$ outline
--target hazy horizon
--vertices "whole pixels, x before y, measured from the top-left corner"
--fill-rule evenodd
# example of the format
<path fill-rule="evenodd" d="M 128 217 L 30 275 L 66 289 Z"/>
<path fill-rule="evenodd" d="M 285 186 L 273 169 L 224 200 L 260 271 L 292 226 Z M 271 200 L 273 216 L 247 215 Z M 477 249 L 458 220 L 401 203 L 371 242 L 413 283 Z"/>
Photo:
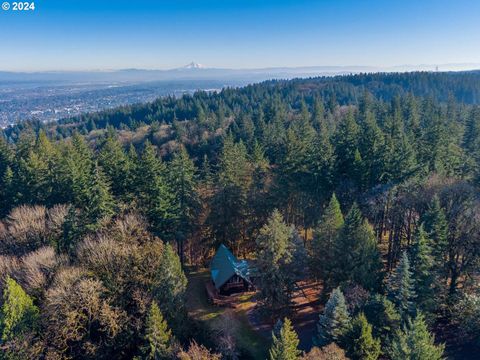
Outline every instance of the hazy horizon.
<path fill-rule="evenodd" d="M 289 69 L 326 68 L 350 69 L 357 68 L 361 68 L 370 69 L 374 72 L 385 70 L 388 71 L 424 71 L 425 69 L 443 71 L 459 71 L 480 70 L 480 63 L 465 63 L 425 64 L 400 64 L 388 66 L 379 66 L 367 64 L 354 64 L 344 65 L 332 64 L 310 65 L 284 66 L 247 67 L 239 67 L 235 68 L 224 66 L 218 66 L 214 67 L 207 64 L 201 64 L 193 62 L 201 66 L 200 70 L 228 70 L 239 71 L 279 69 Z M 130 66 L 115 68 L 90 68 L 68 69 L 57 69 L 53 68 L 49 69 L 16 70 L 2 69 L 0 67 L 0 72 L 23 73 L 57 73 L 92 72 L 111 72 L 135 70 L 154 71 L 167 71 L 183 69 L 189 69 L 188 67 L 192 62 L 168 68 L 163 67 L 145 68 Z"/>

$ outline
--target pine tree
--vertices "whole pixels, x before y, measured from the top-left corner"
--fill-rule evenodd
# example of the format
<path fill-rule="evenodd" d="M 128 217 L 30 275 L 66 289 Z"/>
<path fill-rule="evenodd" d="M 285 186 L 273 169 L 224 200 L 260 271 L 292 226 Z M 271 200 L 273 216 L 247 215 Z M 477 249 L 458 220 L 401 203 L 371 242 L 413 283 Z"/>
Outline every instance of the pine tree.
<path fill-rule="evenodd" d="M 130 174 L 132 165 L 129 160 L 129 159 L 122 146 L 118 140 L 113 128 L 108 128 L 107 135 L 101 146 L 98 156 L 98 162 L 104 171 L 111 185 L 112 194 L 116 196 L 124 195 L 128 190 L 128 181 Z"/>
<path fill-rule="evenodd" d="M 73 205 L 71 205 L 68 212 L 62 225 L 62 236 L 56 244 L 54 244 L 56 249 L 57 253 L 63 253 L 72 254 L 75 250 L 78 243 L 85 230 L 85 229 L 79 218 L 77 211 Z"/>
<path fill-rule="evenodd" d="M 152 302 L 146 320 L 145 339 L 148 345 L 145 347 L 144 351 L 146 359 L 160 360 L 161 359 L 169 359 L 172 355 L 172 334 L 156 302 Z"/>
<path fill-rule="evenodd" d="M 403 252 L 402 256 L 398 264 L 390 278 L 388 283 L 389 295 L 392 300 L 396 305 L 400 314 L 404 320 L 415 312 L 415 305 L 414 300 L 416 297 L 414 286 L 414 282 L 412 273 L 410 269 L 410 263 L 406 252 Z"/>
<path fill-rule="evenodd" d="M 247 211 L 249 215 L 248 237 L 254 240 L 258 230 L 265 224 L 271 211 L 271 204 L 272 200 L 268 192 L 268 184 L 271 173 L 270 172 L 270 165 L 267 158 L 265 156 L 263 148 L 256 140 L 253 146 L 251 157 L 251 162 L 253 167 L 252 178 L 252 182 L 248 192 L 247 205 Z M 249 244 L 245 249 L 250 249 L 254 247 Z"/>
<path fill-rule="evenodd" d="M 347 215 L 343 226 L 338 235 L 335 248 L 335 259 L 333 263 L 332 273 L 334 274 L 334 283 L 338 285 L 346 281 L 353 281 L 367 289 L 372 290 L 378 289 L 381 284 L 382 276 L 382 265 L 379 251 L 377 247 L 377 243 L 371 225 L 364 219 L 358 206 L 355 203 Z"/>
<path fill-rule="evenodd" d="M 415 97 L 411 94 L 408 94 L 406 101 L 405 108 L 406 116 L 405 114 L 406 128 L 409 134 L 407 134 L 411 143 L 415 144 L 415 143 L 419 142 L 420 134 L 420 116 L 418 108 L 418 103 Z"/>
<path fill-rule="evenodd" d="M 164 239 L 169 240 L 173 234 L 172 226 L 176 211 L 174 200 L 174 195 L 168 185 L 166 175 L 166 166 L 157 155 L 155 147 L 148 141 L 146 141 L 144 149 L 140 157 L 136 170 L 135 182 L 137 194 L 141 204 L 151 224 L 154 233 Z"/>
<path fill-rule="evenodd" d="M 346 335 L 350 328 L 350 316 L 346 304 L 344 296 L 340 288 L 336 288 L 331 294 L 329 299 L 325 306 L 324 313 L 320 317 L 317 326 L 317 334 L 313 340 L 314 344 L 321 347 L 330 344 L 331 342 L 335 342 L 340 345 L 343 345 Z"/>
<path fill-rule="evenodd" d="M 421 310 L 426 311 L 433 311 L 435 296 L 433 286 L 435 275 L 433 271 L 433 260 L 431 254 L 430 241 L 427 237 L 422 224 L 417 230 L 414 240 L 415 240 L 412 250 L 412 273 L 417 296 L 416 303 Z"/>
<path fill-rule="evenodd" d="M 15 153 L 15 157 L 18 159 L 27 159 L 34 146 L 36 142 L 37 136 L 33 128 L 28 126 L 21 130 L 21 131 L 16 142 Z"/>
<path fill-rule="evenodd" d="M 287 264 L 291 261 L 290 246 L 290 241 L 293 235 L 291 227 L 284 223 L 282 216 L 278 210 L 274 210 L 267 223 L 262 228 L 259 235 L 256 240 L 260 288 L 260 298 L 265 310 L 273 313 L 282 311 L 290 304 L 289 291 L 291 288 L 292 274 L 289 274 Z"/>
<path fill-rule="evenodd" d="M 358 145 L 358 139 L 359 127 L 355 120 L 355 116 L 353 110 L 350 110 L 344 118 L 341 121 L 338 126 L 335 136 L 335 153 L 337 161 L 337 176 L 341 178 L 346 177 L 351 178 L 352 171 L 354 168 L 355 155 Z"/>
<path fill-rule="evenodd" d="M 370 188 L 376 185 L 380 181 L 384 171 L 385 161 L 385 145 L 384 134 L 378 125 L 374 115 L 371 111 L 367 111 L 363 123 L 362 121 L 359 149 L 362 157 L 365 173 L 365 179 L 366 187 Z"/>
<path fill-rule="evenodd" d="M 175 333 L 187 325 L 185 322 L 186 318 L 185 299 L 185 293 L 187 285 L 187 280 L 182 268 L 179 257 L 172 248 L 170 244 L 166 244 L 163 251 L 160 266 L 156 275 L 156 279 L 153 291 L 155 298 L 160 306 L 162 311 L 171 327 L 174 329 Z"/>
<path fill-rule="evenodd" d="M 175 235 L 178 251 L 182 265 L 184 262 L 184 241 L 192 233 L 199 208 L 199 201 L 196 189 L 197 185 L 196 176 L 196 169 L 184 146 L 181 146 L 178 152 L 175 153 L 173 158 L 168 167 L 168 182 L 170 189 L 174 195 L 174 199 L 176 204 L 176 213 L 174 216 L 174 226 L 177 230 Z"/>
<path fill-rule="evenodd" d="M 2 218 L 10 212 L 14 205 L 16 201 L 16 193 L 14 179 L 14 174 L 11 168 L 7 166 L 0 182 L 0 185 L 2 189 L 2 192 L 0 192 L 0 218 Z"/>
<path fill-rule="evenodd" d="M 351 174 L 358 189 L 361 191 L 364 189 L 365 181 L 365 166 L 360 152 L 357 147 L 354 154 L 354 158 L 352 166 L 352 170 Z"/>
<path fill-rule="evenodd" d="M 87 186 L 83 191 L 82 198 L 83 196 L 82 203 L 85 203 L 83 210 L 83 222 L 88 229 L 96 229 L 99 225 L 99 221 L 114 214 L 114 201 L 110 193 L 110 186 L 100 166 L 94 164 Z"/>
<path fill-rule="evenodd" d="M 420 140 L 422 145 L 419 149 L 419 156 L 428 167 L 428 171 L 434 171 L 438 173 L 445 173 L 445 161 L 449 161 L 448 144 L 451 141 L 446 124 L 445 118 L 440 111 L 438 106 L 432 101 L 434 100 L 430 98 L 425 100 L 423 119 L 424 123 L 422 127 L 421 138 Z"/>
<path fill-rule="evenodd" d="M 252 168 L 248 158 L 248 154 L 245 145 L 241 142 L 235 143 L 232 136 L 230 135 L 226 137 L 220 158 L 220 166 L 218 174 L 218 182 L 219 188 L 212 201 L 213 208 L 208 220 L 208 223 L 211 227 L 217 243 L 222 243 L 228 245 L 236 254 L 242 246 L 242 242 L 246 240 L 247 226 L 249 222 L 249 218 L 247 210 L 247 197 L 252 179 Z"/>
<path fill-rule="evenodd" d="M 3 218 L 10 211 L 13 206 L 14 198 L 13 180 L 14 176 L 12 167 L 13 163 L 13 152 L 9 146 L 1 133 L 0 134 L 0 187 L 3 191 L 0 191 L 0 218 Z"/>
<path fill-rule="evenodd" d="M 429 332 L 423 316 L 420 312 L 413 321 L 409 320 L 403 330 L 397 331 L 387 351 L 389 356 L 393 360 L 439 360 L 444 359 L 443 355 L 444 351 L 444 345 L 435 345 L 434 340 L 434 336 Z"/>
<path fill-rule="evenodd" d="M 89 149 L 82 136 L 75 132 L 72 137 L 71 143 L 66 145 L 63 150 L 63 155 L 60 161 L 59 168 L 60 190 L 61 196 L 64 202 L 68 202 L 73 203 L 76 208 L 83 208 L 87 205 L 88 197 L 86 196 L 94 164 L 92 151 Z"/>
<path fill-rule="evenodd" d="M 283 325 L 280 330 L 278 335 L 272 332 L 272 337 L 273 341 L 269 352 L 270 360 L 295 360 L 299 359 L 301 353 L 298 349 L 299 340 L 297 335 L 293 328 L 289 318 L 284 318 Z"/>
<path fill-rule="evenodd" d="M 12 162 L 14 157 L 14 154 L 12 150 L 3 136 L 4 135 L 0 133 L 0 176 L 3 176 L 7 168 L 12 166 Z"/>
<path fill-rule="evenodd" d="M 137 182 L 136 182 L 139 171 L 138 172 L 139 158 L 137 152 L 133 144 L 130 144 L 129 148 L 126 154 L 127 162 L 129 166 L 128 173 L 126 177 L 126 184 L 125 184 L 127 192 L 131 198 L 136 198 L 135 194 L 137 193 Z"/>
<path fill-rule="evenodd" d="M 328 201 L 328 196 L 331 192 L 333 187 L 335 167 L 335 161 L 334 150 L 331 142 L 329 132 L 324 120 L 319 125 L 319 130 L 313 141 L 313 147 L 308 160 L 306 168 L 311 180 L 309 184 L 308 193 L 314 203 L 320 208 Z"/>
<path fill-rule="evenodd" d="M 18 179 L 21 190 L 25 197 L 29 199 L 29 202 L 36 203 L 42 203 L 47 205 L 51 205 L 61 200 L 57 184 L 59 155 L 57 149 L 48 139 L 44 131 L 40 131 L 33 147 L 26 158 L 20 160 Z"/>
<path fill-rule="evenodd" d="M 404 131 L 402 120 L 398 117 L 399 111 L 397 111 L 394 117 L 389 119 L 387 126 L 388 133 L 385 139 L 385 149 L 386 157 L 384 174 L 382 179 L 386 182 L 400 183 L 415 175 L 417 168 L 417 161 L 414 149 Z"/>
<path fill-rule="evenodd" d="M 381 339 L 383 343 L 386 343 L 391 334 L 400 328 L 401 322 L 401 317 L 395 306 L 386 296 L 378 294 L 374 294 L 367 302 L 363 308 L 363 310 L 368 321 L 373 327 L 373 335 L 376 337 Z"/>
<path fill-rule="evenodd" d="M 312 123 L 314 128 L 320 133 L 327 130 L 326 126 L 325 117 L 325 108 L 322 99 L 316 98 L 314 103 L 314 107 L 312 119 Z"/>
<path fill-rule="evenodd" d="M 468 154 L 470 154 L 471 159 L 470 168 L 470 172 L 474 177 L 477 184 L 480 184 L 480 117 L 480 110 L 477 108 L 473 108 L 467 120 L 463 140 L 463 144 Z"/>
<path fill-rule="evenodd" d="M 331 284 L 333 275 L 331 266 L 335 258 L 335 244 L 339 231 L 343 225 L 344 221 L 339 202 L 333 193 L 329 204 L 321 218 L 317 226 L 314 230 L 314 235 L 312 243 L 311 256 L 312 261 L 311 268 L 314 275 L 317 279 L 322 279 L 324 283 L 324 292 L 329 293 L 331 290 Z"/>
<path fill-rule="evenodd" d="M 349 350 L 347 353 L 351 359 L 366 360 L 377 360 L 381 353 L 380 340 L 372 338 L 372 326 L 368 323 L 367 319 L 363 313 L 361 313 L 353 319 L 351 329 L 348 333 L 347 338 L 348 338 L 346 346 Z"/>
<path fill-rule="evenodd" d="M 286 214 L 286 219 L 290 222 L 295 223 L 299 223 L 300 219 L 305 219 L 303 214 L 306 207 L 302 201 L 304 192 L 308 185 L 307 178 L 305 174 L 310 152 L 309 148 L 312 143 L 306 145 L 301 137 L 299 125 L 288 129 L 286 137 L 285 151 L 280 159 L 278 173 L 277 188 L 277 192 L 284 195 L 279 197 L 282 201 L 282 207 L 289 210 Z"/>
<path fill-rule="evenodd" d="M 434 261 L 434 270 L 440 278 L 446 279 L 448 275 L 448 224 L 445 213 L 440 203 L 440 200 L 438 196 L 434 196 L 430 205 L 423 218 L 425 230 L 426 231 L 431 242 L 431 250 Z"/>
<path fill-rule="evenodd" d="M 0 314 L 0 330 L 1 340 L 6 342 L 12 340 L 36 329 L 39 316 L 39 309 L 33 304 L 33 300 L 29 297 L 18 283 L 7 275 L 5 282 L 5 287 L 3 295 L 3 303 Z"/>

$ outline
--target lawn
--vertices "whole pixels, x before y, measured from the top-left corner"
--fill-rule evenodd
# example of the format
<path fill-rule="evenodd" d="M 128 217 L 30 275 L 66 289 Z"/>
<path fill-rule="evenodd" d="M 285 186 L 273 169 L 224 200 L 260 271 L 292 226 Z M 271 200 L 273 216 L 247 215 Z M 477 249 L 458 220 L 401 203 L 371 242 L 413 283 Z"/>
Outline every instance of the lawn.
<path fill-rule="evenodd" d="M 236 329 L 235 336 L 238 347 L 242 354 L 251 359 L 263 360 L 267 358 L 269 342 L 263 335 L 252 329 L 248 320 L 247 313 L 255 304 L 251 294 L 238 297 L 238 301 L 237 306 L 233 309 L 216 306 L 211 305 L 208 301 L 205 288 L 205 284 L 209 279 L 209 274 L 208 270 L 202 270 L 189 273 L 188 278 L 189 282 L 187 290 L 187 306 L 190 316 L 198 321 L 202 322 L 212 330 L 218 329 L 224 317 L 228 314 L 231 328 Z"/>

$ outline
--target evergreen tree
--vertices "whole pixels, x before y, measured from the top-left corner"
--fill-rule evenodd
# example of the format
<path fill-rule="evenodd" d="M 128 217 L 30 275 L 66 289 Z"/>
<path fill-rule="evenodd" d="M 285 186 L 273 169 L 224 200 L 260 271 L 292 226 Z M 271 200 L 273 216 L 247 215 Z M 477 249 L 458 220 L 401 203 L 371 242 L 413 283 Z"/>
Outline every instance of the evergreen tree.
<path fill-rule="evenodd" d="M 247 210 L 247 197 L 252 179 L 252 168 L 248 158 L 248 154 L 245 145 L 241 142 L 235 143 L 230 134 L 225 140 L 220 159 L 220 166 L 218 176 L 218 182 L 219 188 L 212 201 L 213 208 L 209 218 L 208 222 L 212 229 L 217 243 L 227 244 L 236 254 L 247 239 L 247 226 L 249 222 L 249 218 Z"/>
<path fill-rule="evenodd" d="M 405 118 L 406 124 L 405 128 L 407 129 L 410 142 L 414 144 L 418 142 L 421 134 L 420 131 L 420 116 L 418 107 L 418 103 L 415 97 L 411 94 L 409 94 L 406 99 L 405 108 Z"/>
<path fill-rule="evenodd" d="M 40 131 L 33 147 L 29 152 L 27 157 L 20 159 L 18 179 L 21 190 L 28 202 L 35 203 L 41 203 L 49 205 L 53 204 L 61 200 L 59 197 L 57 184 L 59 155 L 56 148 L 48 139 L 44 131 Z"/>
<path fill-rule="evenodd" d="M 381 353 L 380 340 L 372 338 L 372 326 L 368 323 L 367 319 L 363 313 L 361 313 L 353 319 L 350 331 L 347 336 L 348 338 L 346 347 L 350 350 L 347 353 L 351 359 L 366 360 L 377 360 Z"/>
<path fill-rule="evenodd" d="M 416 297 L 412 272 L 411 272 L 409 259 L 406 252 L 403 252 L 402 256 L 398 264 L 390 278 L 388 283 L 389 295 L 398 308 L 400 314 L 404 320 L 415 312 L 415 305 L 414 301 Z"/>
<path fill-rule="evenodd" d="M 311 266 L 313 274 L 317 279 L 322 279 L 324 283 L 324 292 L 328 294 L 331 290 L 331 284 L 333 276 L 332 271 L 332 265 L 335 259 L 335 245 L 339 231 L 343 225 L 344 221 L 339 202 L 334 194 L 333 194 L 328 205 L 317 226 L 314 230 L 314 235 L 312 243 L 312 247 L 311 256 L 312 262 Z"/>
<path fill-rule="evenodd" d="M 152 302 L 147 317 L 146 322 L 145 339 L 148 345 L 144 348 L 145 358 L 154 360 L 169 359 L 172 357 L 172 334 L 158 306 L 155 302 Z"/>
<path fill-rule="evenodd" d="M 367 289 L 372 290 L 378 289 L 381 284 L 382 275 L 381 271 L 383 267 L 372 227 L 368 223 L 363 217 L 360 210 L 356 204 L 354 204 L 346 217 L 337 239 L 334 253 L 335 257 L 332 270 L 335 284 L 340 284 L 346 281 L 353 281 Z"/>
<path fill-rule="evenodd" d="M 291 323 L 289 319 L 285 318 L 282 326 L 278 334 L 278 335 L 272 332 L 272 337 L 273 341 L 269 352 L 269 356 L 270 360 L 295 360 L 299 359 L 301 353 L 298 349 L 299 340 L 297 335 L 293 328 Z"/>
<path fill-rule="evenodd" d="M 470 156 L 471 161 L 469 161 L 470 168 L 470 172 L 475 178 L 477 184 L 480 184 L 480 117 L 480 110 L 477 108 L 473 108 L 470 113 L 466 123 L 463 141 L 463 145 Z"/>
<path fill-rule="evenodd" d="M 110 185 L 101 167 L 97 165 L 95 165 L 92 170 L 89 187 L 89 192 L 88 199 L 86 202 L 85 212 L 88 220 L 93 224 L 104 218 L 113 215 L 115 206 L 114 201 L 110 192 Z"/>
<path fill-rule="evenodd" d="M 14 204 L 15 198 L 14 200 L 15 191 L 13 187 L 13 180 L 14 176 L 12 167 L 13 163 L 14 156 L 13 152 L 1 133 L 0 134 L 0 187 L 3 191 L 0 191 L 0 218 L 3 218 L 10 211 Z"/>
<path fill-rule="evenodd" d="M 171 229 L 176 209 L 174 201 L 174 197 L 167 183 L 166 172 L 166 166 L 157 155 L 155 147 L 151 143 L 147 141 L 136 168 L 136 177 L 135 182 L 137 186 L 137 193 L 140 201 L 147 216 L 151 223 L 152 229 L 155 234 L 165 239 L 170 239 L 172 233 Z"/>
<path fill-rule="evenodd" d="M 263 148 L 256 140 L 253 146 L 251 157 L 251 162 L 253 167 L 252 178 L 252 182 L 248 193 L 247 206 L 248 206 L 247 211 L 249 215 L 248 237 L 254 239 L 255 239 L 259 229 L 265 224 L 271 212 L 273 199 L 269 196 L 268 187 L 269 179 L 271 178 L 270 165 L 265 156 Z M 244 247 L 249 250 L 255 247 L 248 245 Z"/>
<path fill-rule="evenodd" d="M 321 347 L 330 344 L 331 342 L 335 342 L 340 345 L 344 344 L 345 337 L 350 329 L 350 316 L 346 305 L 344 296 L 340 288 L 336 288 L 331 294 L 329 299 L 325 306 L 324 313 L 320 317 L 317 326 L 317 333 L 313 340 L 314 344 Z"/>
<path fill-rule="evenodd" d="M 425 102 L 423 118 L 424 122 L 424 125 L 422 129 L 420 141 L 422 145 L 419 149 L 419 155 L 427 166 L 429 171 L 434 171 L 438 173 L 445 173 L 445 161 L 449 161 L 448 146 L 449 136 L 444 117 L 439 109 L 434 103 L 432 99 L 427 99 Z"/>
<path fill-rule="evenodd" d="M 325 109 L 324 104 L 322 99 L 316 98 L 314 104 L 314 108 L 313 112 L 312 121 L 313 126 L 317 132 L 321 133 L 327 130 L 325 116 Z"/>
<path fill-rule="evenodd" d="M 125 187 L 126 185 L 127 199 L 136 200 L 137 188 L 137 176 L 139 172 L 138 168 L 140 161 L 136 150 L 132 143 L 129 148 L 126 154 L 126 160 L 128 164 L 128 172 L 126 178 L 126 182 Z"/>
<path fill-rule="evenodd" d="M 60 191 L 63 201 L 73 203 L 78 208 L 83 208 L 87 205 L 88 197 L 87 195 L 94 164 L 93 155 L 81 135 L 76 132 L 72 135 L 71 143 L 64 147 L 62 156 L 59 165 Z"/>
<path fill-rule="evenodd" d="M 399 117 L 399 113 L 397 110 L 394 117 L 389 119 L 387 123 L 387 135 L 385 139 L 385 151 L 386 155 L 385 168 L 382 180 L 386 182 L 400 183 L 411 177 L 416 173 L 418 165 L 414 150 L 405 133 L 402 121 Z"/>
<path fill-rule="evenodd" d="M 7 168 L 12 166 L 12 163 L 14 158 L 14 154 L 12 150 L 5 139 L 1 133 L 0 136 L 0 176 L 4 175 Z"/>
<path fill-rule="evenodd" d="M 365 171 L 364 167 L 365 167 L 360 151 L 359 152 L 358 147 L 355 151 L 351 174 L 353 176 L 354 182 L 359 190 L 361 191 L 364 189 L 365 181 Z"/>
<path fill-rule="evenodd" d="M 162 313 L 164 314 L 168 322 L 174 330 L 176 334 L 181 332 L 187 324 L 185 322 L 186 318 L 185 297 L 185 293 L 187 284 L 187 280 L 182 268 L 179 257 L 172 248 L 170 244 L 166 244 L 163 251 L 160 266 L 156 275 L 156 279 L 153 290 L 154 296 L 161 308 Z"/>
<path fill-rule="evenodd" d="M 174 195 L 175 199 L 177 213 L 174 215 L 175 219 L 175 224 L 174 226 L 177 230 L 175 235 L 178 251 L 182 265 L 184 262 L 184 240 L 192 233 L 199 206 L 199 201 L 196 189 L 196 169 L 184 146 L 181 146 L 178 152 L 174 156 L 168 167 L 168 171 L 169 175 L 168 182 L 171 190 Z"/>
<path fill-rule="evenodd" d="M 287 130 L 285 147 L 285 151 L 280 160 L 279 167 L 277 173 L 277 184 L 276 188 L 279 194 L 283 194 L 283 196 L 278 196 L 282 203 L 282 207 L 286 209 L 286 218 L 289 222 L 307 227 L 305 223 L 312 203 L 306 194 L 310 189 L 310 185 L 308 180 L 308 176 L 306 176 L 308 163 L 312 151 L 311 146 L 312 146 L 314 133 L 305 136 L 312 139 L 307 144 L 302 137 L 303 130 L 300 125 L 296 124 Z"/>
<path fill-rule="evenodd" d="M 359 148 L 362 157 L 365 173 L 364 175 L 367 189 L 376 185 L 380 180 L 384 171 L 385 161 L 385 144 L 384 135 L 377 123 L 374 115 L 372 111 L 368 111 L 364 114 L 365 118 L 361 126 L 361 132 Z"/>
<path fill-rule="evenodd" d="M 429 332 L 423 316 L 420 312 L 413 321 L 409 320 L 404 329 L 396 332 L 390 346 L 387 351 L 389 356 L 392 360 L 439 360 L 443 359 L 444 345 L 435 345 L 434 340 L 434 336 Z"/>
<path fill-rule="evenodd" d="M 292 237 L 292 228 L 285 224 L 279 211 L 275 210 L 272 214 L 267 223 L 262 228 L 259 235 L 256 240 L 260 288 L 260 298 L 263 305 L 266 310 L 272 313 L 284 311 L 290 302 L 289 293 L 291 290 L 292 274 L 289 274 L 287 265 L 291 262 L 291 256 L 289 243 Z"/>
<path fill-rule="evenodd" d="M 14 174 L 11 168 L 8 165 L 0 182 L 0 186 L 2 187 L 2 191 L 0 193 L 0 218 L 2 218 L 10 212 L 14 205 L 16 201 L 16 193 L 14 179 Z"/>
<path fill-rule="evenodd" d="M 355 160 L 355 153 L 358 147 L 358 141 L 359 127 L 355 120 L 355 116 L 353 110 L 350 110 L 345 117 L 344 116 L 338 126 L 335 136 L 334 145 L 335 143 L 335 153 L 337 161 L 337 178 L 351 178 Z"/>
<path fill-rule="evenodd" d="M 334 180 L 335 164 L 334 150 L 330 138 L 327 126 L 323 120 L 319 125 L 319 130 L 313 141 L 313 147 L 307 162 L 307 172 L 311 178 L 311 179 L 308 185 L 308 193 L 314 203 L 320 208 L 328 201 L 328 196 L 331 192 Z M 313 221 L 318 220 L 314 217 Z"/>
<path fill-rule="evenodd" d="M 378 294 L 374 294 L 367 302 L 363 308 L 363 310 L 368 321 L 373 327 L 373 336 L 381 339 L 382 343 L 386 343 L 388 339 L 394 332 L 400 328 L 401 322 L 401 317 L 394 305 L 386 296 Z"/>
<path fill-rule="evenodd" d="M 58 242 L 59 243 L 54 244 L 55 248 L 58 253 L 62 253 L 73 254 L 74 251 L 79 241 L 85 230 L 83 224 L 81 224 L 77 211 L 73 205 L 71 205 L 68 212 L 62 225 L 62 235 Z"/>
<path fill-rule="evenodd" d="M 416 231 L 414 245 L 412 251 L 412 273 L 417 296 L 416 301 L 417 306 L 424 311 L 432 311 L 435 303 L 435 296 L 433 286 L 435 275 L 433 271 L 433 260 L 431 254 L 430 241 L 427 237 L 422 224 Z"/>
<path fill-rule="evenodd" d="M 440 203 L 440 200 L 438 196 L 434 196 L 430 205 L 423 218 L 425 230 L 426 231 L 431 242 L 431 251 L 434 262 L 434 270 L 439 278 L 443 278 L 445 280 L 448 276 L 448 224 L 445 213 Z"/>
<path fill-rule="evenodd" d="M 33 300 L 29 297 L 18 283 L 10 277 L 6 277 L 5 286 L 3 294 L 3 303 L 0 314 L 0 327 L 1 341 L 6 342 L 15 339 L 24 335 L 28 332 L 35 331 L 37 325 L 39 314 L 39 309 L 33 304 Z"/>
<path fill-rule="evenodd" d="M 106 137 L 101 146 L 98 156 L 98 162 L 104 171 L 111 185 L 112 194 L 116 196 L 124 195 L 128 192 L 130 171 L 132 171 L 132 165 L 129 158 L 118 140 L 113 128 L 109 128 Z"/>

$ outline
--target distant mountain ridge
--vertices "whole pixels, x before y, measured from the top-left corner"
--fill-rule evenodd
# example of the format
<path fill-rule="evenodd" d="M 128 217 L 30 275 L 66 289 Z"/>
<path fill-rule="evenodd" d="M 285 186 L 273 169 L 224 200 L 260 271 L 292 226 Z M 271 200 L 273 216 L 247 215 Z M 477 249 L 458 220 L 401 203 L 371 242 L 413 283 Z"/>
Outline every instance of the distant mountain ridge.
<path fill-rule="evenodd" d="M 432 65 L 405 65 L 389 67 L 361 66 L 314 66 L 292 67 L 279 67 L 244 69 L 212 68 L 192 61 L 192 62 L 182 67 L 164 70 L 152 69 L 139 69 L 133 68 L 116 70 L 94 71 L 72 71 L 16 72 L 0 71 L 0 86 L 11 82 L 26 83 L 40 82 L 61 83 L 77 83 L 106 82 L 110 83 L 121 82 L 168 81 L 181 80 L 242 80 L 250 82 L 256 82 L 271 79 L 289 79 L 301 77 L 329 76 L 364 73 L 387 72 L 432 71 L 462 71 L 480 69 L 480 64 L 454 64 Z"/>

